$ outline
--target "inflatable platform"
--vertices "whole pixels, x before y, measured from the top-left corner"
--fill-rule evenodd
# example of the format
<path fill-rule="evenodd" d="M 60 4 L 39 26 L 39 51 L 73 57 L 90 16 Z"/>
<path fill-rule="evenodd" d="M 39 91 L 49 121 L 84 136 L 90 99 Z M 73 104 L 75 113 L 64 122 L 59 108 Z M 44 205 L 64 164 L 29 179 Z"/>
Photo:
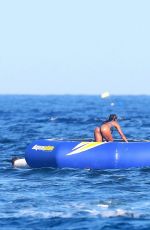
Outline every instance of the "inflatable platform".
<path fill-rule="evenodd" d="M 146 167 L 150 166 L 150 142 L 143 141 L 141 142 L 103 142 L 81 141 L 75 141 L 53 140 L 46 139 L 42 140 L 38 140 L 31 143 L 27 148 L 25 154 L 25 159 L 22 159 L 24 164 L 26 163 L 29 167 L 34 168 L 52 167 L 53 168 L 68 168 L 91 169 L 117 169 L 135 167 Z"/>

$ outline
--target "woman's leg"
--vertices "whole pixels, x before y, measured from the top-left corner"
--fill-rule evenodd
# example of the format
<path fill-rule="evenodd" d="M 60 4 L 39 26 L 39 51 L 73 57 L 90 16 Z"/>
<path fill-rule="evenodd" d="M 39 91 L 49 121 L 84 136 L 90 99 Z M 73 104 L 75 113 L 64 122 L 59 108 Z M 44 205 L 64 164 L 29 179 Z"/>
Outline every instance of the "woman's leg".
<path fill-rule="evenodd" d="M 100 130 L 99 126 L 98 128 L 97 126 L 94 131 L 94 138 L 96 142 L 102 142 L 102 136 Z"/>

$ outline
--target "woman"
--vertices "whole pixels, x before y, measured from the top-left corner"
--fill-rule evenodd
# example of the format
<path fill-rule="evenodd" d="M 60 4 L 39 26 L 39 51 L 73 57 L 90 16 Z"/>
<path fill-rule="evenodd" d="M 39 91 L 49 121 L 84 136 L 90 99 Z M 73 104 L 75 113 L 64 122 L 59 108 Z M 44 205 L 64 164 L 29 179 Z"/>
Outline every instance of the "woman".
<path fill-rule="evenodd" d="M 125 136 L 122 131 L 120 126 L 117 121 L 117 116 L 115 114 L 111 114 L 109 117 L 109 119 L 102 123 L 102 124 L 100 127 L 96 127 L 94 131 L 94 135 L 96 143 L 97 142 L 101 142 L 105 140 L 108 142 L 112 142 L 114 140 L 112 136 L 112 129 L 113 127 L 117 129 L 118 132 L 122 138 L 125 142 L 128 142 Z"/>

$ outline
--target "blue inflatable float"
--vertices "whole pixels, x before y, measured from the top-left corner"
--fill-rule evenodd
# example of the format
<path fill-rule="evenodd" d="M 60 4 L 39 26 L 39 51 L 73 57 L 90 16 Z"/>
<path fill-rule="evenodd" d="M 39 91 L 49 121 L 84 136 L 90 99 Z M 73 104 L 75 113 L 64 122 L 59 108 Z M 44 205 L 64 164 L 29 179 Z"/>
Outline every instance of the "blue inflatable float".
<path fill-rule="evenodd" d="M 35 141 L 28 146 L 25 153 L 25 159 L 28 165 L 32 168 L 50 167 L 57 168 L 69 168 L 92 169 L 114 169 L 136 167 L 145 167 L 150 166 L 150 142 L 131 142 L 127 143 L 123 142 L 111 142 L 107 143 L 105 142 L 79 141 L 63 141 L 44 139 L 46 140 L 39 140 Z"/>

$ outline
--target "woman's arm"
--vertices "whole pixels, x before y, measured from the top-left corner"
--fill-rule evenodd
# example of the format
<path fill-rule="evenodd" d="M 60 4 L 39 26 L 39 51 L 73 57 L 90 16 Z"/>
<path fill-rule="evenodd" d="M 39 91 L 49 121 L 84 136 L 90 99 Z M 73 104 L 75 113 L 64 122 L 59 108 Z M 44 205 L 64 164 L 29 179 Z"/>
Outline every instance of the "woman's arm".
<path fill-rule="evenodd" d="M 123 133 L 119 124 L 115 122 L 115 125 L 114 125 L 120 135 L 125 142 L 129 142 L 128 141 L 124 134 Z"/>

